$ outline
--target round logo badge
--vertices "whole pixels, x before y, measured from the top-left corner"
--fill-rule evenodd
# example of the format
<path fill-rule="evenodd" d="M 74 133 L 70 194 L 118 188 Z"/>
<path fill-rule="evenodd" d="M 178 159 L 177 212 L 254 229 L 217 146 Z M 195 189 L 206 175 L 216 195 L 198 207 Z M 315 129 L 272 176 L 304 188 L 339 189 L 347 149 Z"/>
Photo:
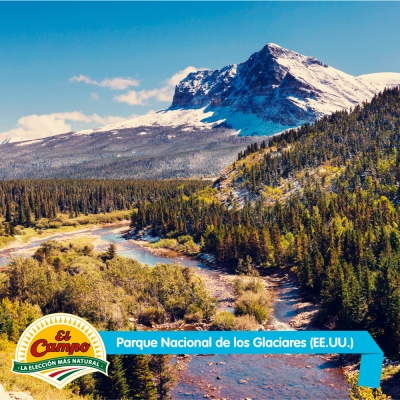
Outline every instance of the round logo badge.
<path fill-rule="evenodd" d="M 58 313 L 44 316 L 33 323 L 24 331 L 17 345 L 15 357 L 12 368 L 12 372 L 33 376 L 47 382 L 60 389 L 68 383 L 81 376 L 89 373 L 100 372 L 107 375 L 108 363 L 106 359 L 105 347 L 101 337 L 93 326 L 81 318 L 70 314 Z"/>

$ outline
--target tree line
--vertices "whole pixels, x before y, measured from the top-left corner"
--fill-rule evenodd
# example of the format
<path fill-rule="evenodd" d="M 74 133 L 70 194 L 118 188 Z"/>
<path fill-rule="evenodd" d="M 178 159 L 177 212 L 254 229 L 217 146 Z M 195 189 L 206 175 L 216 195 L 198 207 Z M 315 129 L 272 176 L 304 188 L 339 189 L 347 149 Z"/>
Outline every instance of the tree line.
<path fill-rule="evenodd" d="M 106 213 L 116 210 L 129 210 L 136 206 L 141 201 L 153 201 L 165 197 L 172 197 L 188 195 L 199 189 L 203 188 L 208 184 L 203 181 L 188 180 L 154 181 L 126 180 L 28 180 L 0 181 L 0 213 L 4 220 L 0 227 L 0 235 L 13 235 L 15 226 L 21 225 L 25 227 L 35 226 L 35 222 L 43 218 L 51 220 L 56 218 L 58 214 L 66 214 L 71 218 L 83 215 Z"/>

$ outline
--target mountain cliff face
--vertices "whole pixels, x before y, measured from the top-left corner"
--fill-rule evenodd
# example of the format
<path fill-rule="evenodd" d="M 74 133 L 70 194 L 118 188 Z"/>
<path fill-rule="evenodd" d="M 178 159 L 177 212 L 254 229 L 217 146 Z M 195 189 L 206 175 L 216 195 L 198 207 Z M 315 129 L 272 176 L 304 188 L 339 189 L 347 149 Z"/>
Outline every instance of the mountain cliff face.
<path fill-rule="evenodd" d="M 349 108 L 365 100 L 370 100 L 383 86 L 365 81 L 342 72 L 323 63 L 315 58 L 304 56 L 274 44 L 268 44 L 260 51 L 255 53 L 246 61 L 240 64 L 234 64 L 215 71 L 201 71 L 190 74 L 177 85 L 170 109 L 206 107 L 206 111 L 214 111 L 218 120 L 226 116 L 226 122 L 235 129 L 242 129 L 235 119 L 235 113 L 245 114 L 250 118 L 255 116 L 267 125 L 276 124 L 276 132 L 285 127 L 293 127 L 305 122 L 312 122 L 316 119 L 340 109 Z M 247 130 L 241 134 L 255 134 Z"/>

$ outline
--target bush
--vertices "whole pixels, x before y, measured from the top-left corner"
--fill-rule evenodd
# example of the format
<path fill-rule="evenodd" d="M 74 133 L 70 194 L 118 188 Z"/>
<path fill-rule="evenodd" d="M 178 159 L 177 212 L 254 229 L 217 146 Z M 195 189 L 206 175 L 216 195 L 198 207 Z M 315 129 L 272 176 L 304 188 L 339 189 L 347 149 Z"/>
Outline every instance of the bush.
<path fill-rule="evenodd" d="M 20 225 L 16 226 L 15 226 L 14 230 L 14 234 L 17 235 L 21 235 L 26 234 L 22 231 L 24 231 L 24 227 L 22 226 L 18 226 Z"/>
<path fill-rule="evenodd" d="M 150 326 L 154 323 L 160 324 L 165 322 L 165 310 L 161 308 L 151 306 L 142 310 L 138 318 L 138 322 L 144 325 L 149 326 Z"/>
<path fill-rule="evenodd" d="M 253 330 L 258 330 L 259 326 L 259 325 L 254 317 L 250 315 L 244 315 L 236 318 L 235 320 L 234 327 L 233 325 L 234 330 L 242 331 Z"/>
<path fill-rule="evenodd" d="M 160 239 L 158 242 L 150 244 L 149 247 L 159 249 L 157 248 L 161 248 L 174 249 L 177 245 L 177 240 L 175 239 Z"/>
<path fill-rule="evenodd" d="M 212 324 L 212 328 L 215 330 L 222 331 L 227 331 L 232 330 L 233 327 L 235 323 L 235 317 L 232 313 L 225 311 L 224 311 L 217 314 Z"/>
<path fill-rule="evenodd" d="M 199 253 L 200 249 L 200 247 L 195 244 L 193 240 L 189 240 L 183 244 L 180 244 L 177 248 L 178 251 L 186 254 L 191 255 Z"/>
<path fill-rule="evenodd" d="M 52 221 L 49 223 L 49 227 L 54 229 L 58 229 L 62 227 L 60 226 L 64 225 L 60 222 L 58 221 Z"/>
<path fill-rule="evenodd" d="M 87 225 L 91 223 L 95 223 L 91 221 L 93 220 L 91 219 L 87 217 L 80 217 L 82 218 L 77 218 L 76 221 L 79 225 Z M 94 217 L 93 219 L 94 222 Z"/>
<path fill-rule="evenodd" d="M 186 242 L 193 241 L 193 237 L 189 235 L 185 235 L 183 236 L 179 236 L 178 239 L 178 243 L 181 244 L 185 244 Z"/>
<path fill-rule="evenodd" d="M 186 310 L 184 318 L 185 322 L 192 323 L 197 323 L 202 321 L 204 317 L 203 310 L 199 307 L 193 304 Z"/>
<path fill-rule="evenodd" d="M 100 254 L 93 252 L 91 243 L 82 239 L 74 242 L 58 243 L 52 240 L 42 244 L 35 254 L 34 258 L 17 257 L 12 259 L 8 266 L 0 276 L 0 298 L 7 297 L 13 301 L 28 301 L 32 304 L 38 304 L 44 314 L 55 312 L 65 312 L 79 315 L 101 328 L 112 318 L 120 329 L 128 326 L 128 318 L 134 314 L 143 324 L 162 323 L 166 320 L 176 321 L 185 318 L 195 321 L 203 319 L 209 321 L 215 314 L 216 299 L 210 296 L 203 281 L 191 269 L 175 264 L 159 264 L 151 268 L 136 261 L 119 257 L 103 262 Z"/>
<path fill-rule="evenodd" d="M 184 318 L 185 322 L 190 323 L 197 323 L 202 321 L 203 319 L 203 312 L 200 310 L 194 312 L 186 314 Z"/>
<path fill-rule="evenodd" d="M 249 315 L 254 316 L 258 323 L 262 323 L 266 321 L 269 317 L 270 313 L 270 300 L 266 292 L 262 293 L 255 293 L 248 291 L 243 293 L 237 301 L 235 305 L 235 316 Z"/>
<path fill-rule="evenodd" d="M 48 219 L 44 218 L 40 218 L 35 224 L 35 226 L 37 230 L 48 229 L 49 227 L 49 223 Z"/>
<path fill-rule="evenodd" d="M 260 279 L 255 277 L 249 278 L 239 278 L 239 277 L 235 279 L 234 284 L 234 293 L 237 297 L 238 296 L 242 295 L 245 291 L 251 291 L 255 293 L 259 293 L 265 291 L 265 289 Z"/>
<path fill-rule="evenodd" d="M 75 227 L 79 225 L 76 221 L 70 220 L 64 220 L 62 223 L 63 226 L 71 226 Z"/>

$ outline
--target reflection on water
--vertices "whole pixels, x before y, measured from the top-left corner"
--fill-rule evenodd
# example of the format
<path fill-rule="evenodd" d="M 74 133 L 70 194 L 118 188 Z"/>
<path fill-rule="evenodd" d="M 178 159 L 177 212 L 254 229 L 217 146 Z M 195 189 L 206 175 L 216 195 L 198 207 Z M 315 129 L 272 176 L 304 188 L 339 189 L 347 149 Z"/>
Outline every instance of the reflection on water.
<path fill-rule="evenodd" d="M 213 355 L 200 357 L 193 356 L 183 379 L 179 381 L 172 393 L 173 399 L 203 399 L 205 393 L 211 393 L 210 397 L 236 400 L 241 399 L 253 399 L 348 399 L 347 383 L 334 361 L 328 361 L 320 356 L 296 355 L 291 356 L 285 355 Z M 135 259 L 150 266 L 160 263 L 171 263 L 173 259 L 153 254 L 146 249 L 130 241 L 124 239 L 121 234 L 121 227 L 111 226 L 90 231 L 102 241 L 96 245 L 96 250 L 104 250 L 112 243 L 117 245 L 119 255 Z M 278 288 L 273 317 L 279 329 L 289 329 L 288 323 L 295 315 L 294 305 L 301 299 L 301 291 L 291 283 L 287 283 Z M 51 238 L 45 238 L 30 243 L 20 248 L 15 253 L 12 249 L 0 251 L 0 266 L 6 264 L 10 259 L 10 254 L 16 255 L 26 250 L 33 249 Z M 180 257 L 177 261 L 186 267 L 207 269 L 212 274 L 208 267 L 192 259 Z M 50 237 L 54 239 L 73 237 L 74 233 Z"/>

